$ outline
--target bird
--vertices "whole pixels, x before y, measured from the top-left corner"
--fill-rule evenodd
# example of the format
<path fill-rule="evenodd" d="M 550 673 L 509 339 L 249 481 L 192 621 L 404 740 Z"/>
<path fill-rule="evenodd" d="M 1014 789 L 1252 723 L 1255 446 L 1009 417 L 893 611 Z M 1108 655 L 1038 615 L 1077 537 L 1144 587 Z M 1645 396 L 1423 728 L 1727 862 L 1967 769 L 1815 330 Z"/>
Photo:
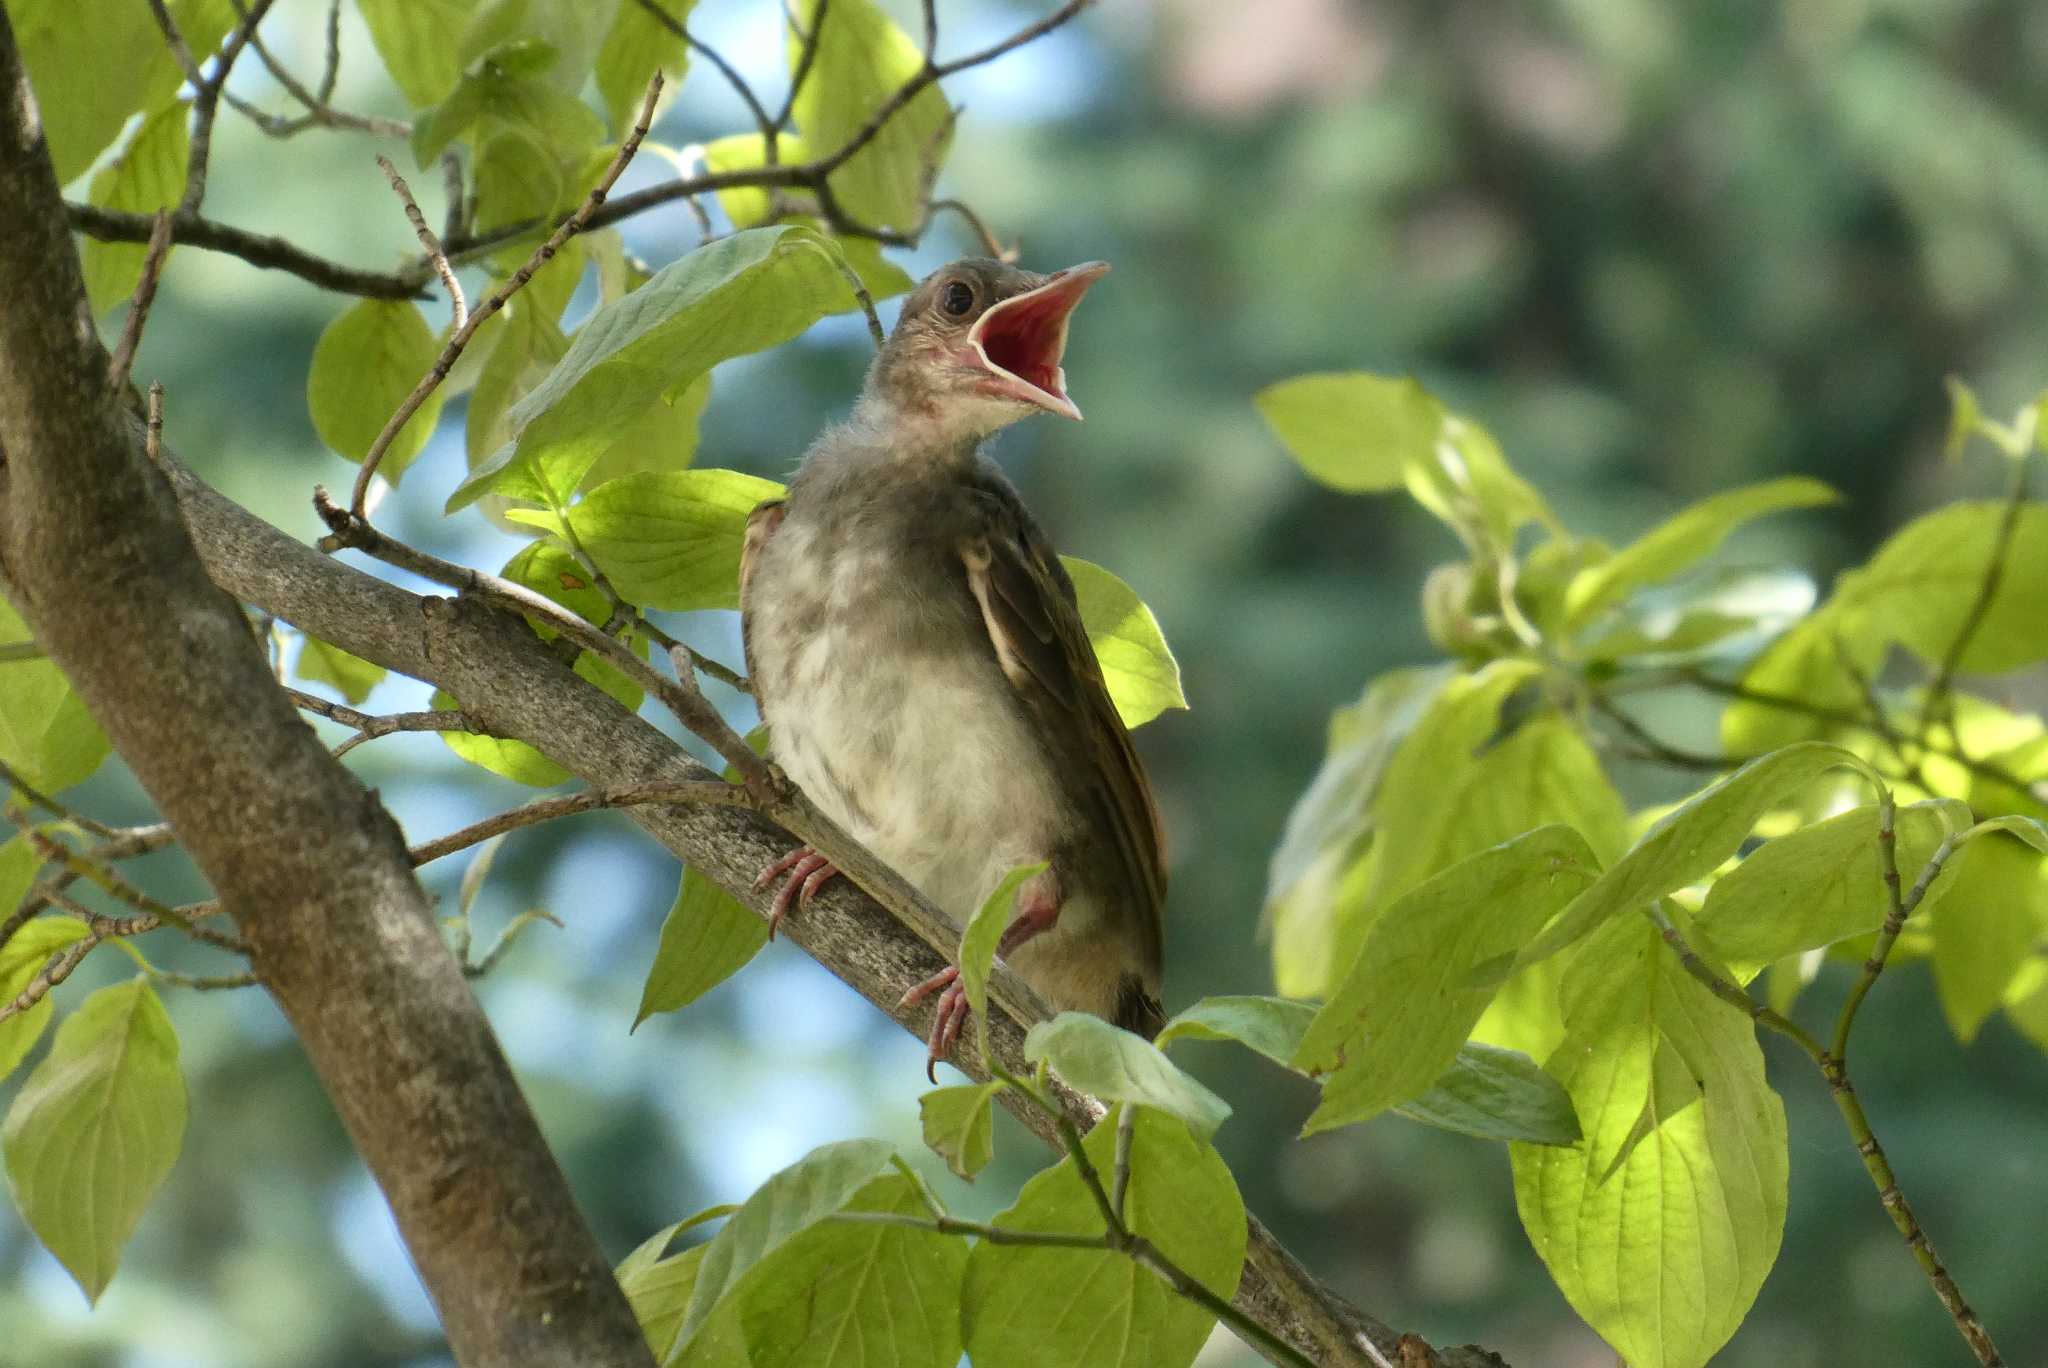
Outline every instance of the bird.
<path fill-rule="evenodd" d="M 1071 312 L 1109 266 L 1095 261 L 1045 275 L 987 258 L 965 258 L 937 270 L 911 291 L 848 416 L 814 440 L 782 497 L 761 503 L 747 519 L 740 573 L 742 633 L 753 693 L 768 729 L 771 758 L 808 798 L 962 925 L 1011 869 L 1044 861 L 1046 868 L 1023 884 L 996 952 L 1057 1010 L 1086 1011 L 1150 1038 L 1160 1030 L 1165 855 L 1158 812 L 1144 768 L 1108 691 L 1067 575 L 1048 537 L 984 447 L 995 433 L 1038 412 L 1079 420 L 1062 368 Z M 771 906 L 771 931 L 839 871 L 818 851 L 803 845 L 761 871 L 758 889 L 782 881 Z M 953 965 L 907 991 L 902 1007 L 939 994 L 928 1042 L 927 1075 L 950 1053 L 970 1013 Z"/>

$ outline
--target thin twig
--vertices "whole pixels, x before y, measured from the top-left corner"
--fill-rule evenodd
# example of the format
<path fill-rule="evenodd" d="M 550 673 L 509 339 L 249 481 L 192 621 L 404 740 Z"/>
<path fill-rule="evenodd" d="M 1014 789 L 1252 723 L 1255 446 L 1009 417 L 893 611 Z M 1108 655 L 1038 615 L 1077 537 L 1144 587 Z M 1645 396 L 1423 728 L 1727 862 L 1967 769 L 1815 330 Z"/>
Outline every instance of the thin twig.
<path fill-rule="evenodd" d="M 325 37 L 326 53 L 322 77 L 316 99 L 317 104 L 324 106 L 331 100 L 337 85 L 340 55 L 340 18 L 341 0 L 331 0 L 327 20 Z"/>
<path fill-rule="evenodd" d="M 447 206 L 444 218 L 443 237 L 453 239 L 466 229 L 464 176 L 461 160 L 452 146 L 443 152 L 440 162 L 442 169 Z M 444 251 L 440 262 L 447 262 Z"/>
<path fill-rule="evenodd" d="M 589 790 L 564 796 L 542 799 L 499 813 L 427 843 L 411 848 L 411 859 L 416 866 L 428 863 L 512 830 L 584 812 L 650 804 L 706 804 L 722 806 L 752 806 L 745 788 L 718 780 L 691 781 L 657 781 L 616 788 Z"/>
<path fill-rule="evenodd" d="M 829 0 L 817 0 L 811 16 L 810 26 L 802 35 L 803 41 L 784 102 L 773 122 L 773 128 L 778 131 L 787 129 L 793 116 L 794 108 L 811 73 L 819 46 L 820 36 L 829 8 Z M 775 164 L 775 141 L 770 141 L 767 146 L 767 164 Z M 794 14 L 788 16 L 794 28 Z"/>
<path fill-rule="evenodd" d="M 933 216 L 940 212 L 951 212 L 963 219 L 974 233 L 985 251 L 991 258 L 1006 263 L 1015 263 L 1019 254 L 1015 248 L 1005 248 L 987 223 L 969 206 L 961 200 L 948 198 L 930 201 L 928 213 Z"/>
<path fill-rule="evenodd" d="M 636 0 L 640 7 L 694 51 L 712 64 L 745 104 L 764 140 L 764 147 L 773 149 L 776 126 L 749 85 L 720 53 L 691 35 L 685 24 L 669 13 L 655 0 Z"/>
<path fill-rule="evenodd" d="M 365 519 L 369 487 L 378 466 L 395 437 L 428 396 L 439 386 L 478 328 L 494 314 L 554 256 L 566 240 L 582 229 L 633 157 L 647 133 L 664 80 L 658 69 L 651 79 L 635 125 L 577 211 L 557 228 L 512 276 L 502 283 L 452 336 L 428 372 L 387 421 L 364 458 L 353 489 L 350 508 L 354 518 Z"/>
<path fill-rule="evenodd" d="M 1659 738 L 1608 698 L 1597 692 L 1589 696 L 1590 705 L 1635 744 L 1640 757 L 1676 769 L 1726 774 L 1745 763 L 1739 759 L 1684 750 Z"/>
<path fill-rule="evenodd" d="M 464 292 L 434 232 L 428 225 L 407 183 L 387 157 L 379 154 L 375 159 L 401 201 L 408 219 L 450 298 L 452 310 L 452 328 L 460 333 L 467 323 L 468 313 Z"/>
<path fill-rule="evenodd" d="M 277 83 L 306 109 L 305 117 L 295 119 L 266 114 L 237 99 L 231 92 L 226 95 L 232 105 L 253 119 L 269 136 L 289 137 L 308 128 L 317 126 L 357 130 L 388 137 L 410 137 L 413 126 L 402 121 L 350 113 L 330 107 L 333 80 L 338 73 L 338 0 L 336 8 L 329 13 L 328 65 L 322 80 L 324 93 L 317 95 L 306 88 L 268 49 L 257 32 L 251 31 L 250 46 Z M 248 16 L 245 0 L 230 0 L 245 22 Z"/>
<path fill-rule="evenodd" d="M 1941 841 L 1909 891 L 1902 894 L 1896 860 L 1895 801 L 1889 790 L 1881 793 L 1878 807 L 1880 863 L 1890 907 L 1856 982 L 1852 985 L 1842 1007 L 1829 1052 L 1838 1065 L 1845 1067 L 1849 1037 L 1857 1011 L 1886 967 L 1891 950 L 1909 917 L 1916 911 L 1932 883 L 1959 844 L 1958 834 L 1951 832 Z"/>
<path fill-rule="evenodd" d="M 29 640 L 0 643 L 0 664 L 13 663 L 23 663 L 47 659 L 46 654 L 36 642 Z"/>
<path fill-rule="evenodd" d="M 346 739 L 335 748 L 337 758 L 364 742 L 397 733 L 458 731 L 485 736 L 496 735 L 477 720 L 461 710 L 431 710 L 382 715 L 370 714 L 289 686 L 282 686 L 297 707 L 354 729 L 356 734 Z"/>
<path fill-rule="evenodd" d="M 213 74 L 198 85 L 194 99 L 185 191 L 177 208 L 180 215 L 196 215 L 203 201 L 208 177 L 211 138 L 219 103 L 230 72 L 247 41 L 269 10 L 274 0 L 256 0 L 242 20 L 222 44 L 216 57 Z M 161 0 L 150 0 L 154 9 L 162 11 Z"/>
<path fill-rule="evenodd" d="M 97 934 L 90 934 L 84 938 L 68 945 L 52 957 L 42 970 L 24 986 L 23 991 L 10 1001 L 0 1002 L 0 1023 L 32 1008 L 57 986 L 65 981 L 91 951 L 105 940 Z"/>
<path fill-rule="evenodd" d="M 181 210 L 173 214 L 174 239 L 179 245 L 227 254 L 255 267 L 285 271 L 324 289 L 364 298 L 411 299 L 423 297 L 425 283 L 433 278 L 432 265 L 424 261 L 395 274 L 367 271 L 318 257 L 283 237 L 252 232 Z M 99 241 L 147 243 L 153 230 L 153 216 L 66 201 L 69 226 Z"/>
<path fill-rule="evenodd" d="M 156 295 L 159 282 L 172 241 L 171 220 L 168 210 L 157 211 L 140 278 L 131 296 L 130 308 L 117 345 L 109 363 L 109 387 L 117 392 L 125 388 L 148 315 Z"/>
<path fill-rule="evenodd" d="M 127 834 L 122 830 L 78 811 L 49 796 L 30 784 L 20 773 L 0 760 L 0 786 L 10 787 L 16 791 L 28 802 L 99 837 L 113 839 Z"/>

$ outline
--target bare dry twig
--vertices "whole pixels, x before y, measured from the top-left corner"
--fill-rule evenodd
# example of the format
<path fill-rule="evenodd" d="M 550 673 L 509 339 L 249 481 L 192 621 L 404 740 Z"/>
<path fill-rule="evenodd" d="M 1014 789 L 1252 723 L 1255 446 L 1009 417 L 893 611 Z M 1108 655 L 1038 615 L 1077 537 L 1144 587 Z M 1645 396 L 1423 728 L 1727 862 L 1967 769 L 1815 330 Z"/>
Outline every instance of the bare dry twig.
<path fill-rule="evenodd" d="M 141 275 L 131 297 L 130 309 L 109 365 L 109 387 L 119 392 L 126 386 L 135 356 L 172 242 L 171 219 L 168 210 L 159 210 L 156 215 Z"/>
<path fill-rule="evenodd" d="M 350 508 L 354 518 L 365 519 L 368 490 L 377 468 L 399 431 L 443 380 L 479 327 L 493 315 L 549 261 L 568 238 L 584 228 L 634 155 L 649 128 L 664 79 L 658 71 L 652 76 L 635 125 L 577 211 L 562 222 L 513 275 L 503 282 L 454 333 L 431 368 L 386 422 L 363 460 L 352 493 Z M 444 256 L 437 265 L 445 272 L 444 279 L 453 289 L 453 273 Z M 430 236 L 414 204 L 411 215 L 422 236 Z"/>
<path fill-rule="evenodd" d="M 460 284 L 434 232 L 428 225 L 407 183 L 388 158 L 380 154 L 375 160 L 386 175 L 395 193 L 399 196 L 409 221 L 449 295 L 452 308 L 452 326 L 458 334 L 464 330 L 468 317 L 467 302 Z"/>

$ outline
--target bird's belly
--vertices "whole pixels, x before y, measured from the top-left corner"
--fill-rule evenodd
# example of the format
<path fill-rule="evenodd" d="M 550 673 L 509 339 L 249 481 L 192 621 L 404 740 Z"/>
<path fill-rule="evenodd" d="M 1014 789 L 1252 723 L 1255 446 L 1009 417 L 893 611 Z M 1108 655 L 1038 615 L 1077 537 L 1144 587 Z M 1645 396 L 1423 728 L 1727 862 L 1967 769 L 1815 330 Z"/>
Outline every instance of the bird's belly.
<path fill-rule="evenodd" d="M 1027 725 L 994 661 L 960 650 L 919 650 L 914 643 L 878 650 L 870 622 L 864 631 L 823 630 L 803 641 L 789 659 L 785 685 L 767 708 L 775 757 L 813 800 L 953 917 L 963 922 L 1007 870 L 1051 855 L 1060 808 L 1045 752 Z"/>

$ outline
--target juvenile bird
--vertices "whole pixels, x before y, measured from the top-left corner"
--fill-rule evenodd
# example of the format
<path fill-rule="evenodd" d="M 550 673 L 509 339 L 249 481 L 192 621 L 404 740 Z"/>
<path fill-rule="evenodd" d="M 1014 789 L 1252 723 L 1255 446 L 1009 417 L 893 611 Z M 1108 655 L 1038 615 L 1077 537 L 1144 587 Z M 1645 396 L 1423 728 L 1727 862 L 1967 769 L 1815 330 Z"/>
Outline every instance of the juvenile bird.
<path fill-rule="evenodd" d="M 849 418 L 815 440 L 783 498 L 760 505 L 749 518 L 741 575 L 743 630 L 753 686 L 776 760 L 818 806 L 962 923 L 1010 868 L 1047 860 L 1048 869 L 1025 885 L 997 952 L 1057 1009 L 1082 1009 L 1149 1036 L 1158 1031 L 1165 876 L 1158 817 L 1142 766 L 1109 695 L 1076 606 L 1075 592 L 1048 539 L 982 446 L 998 430 L 1039 410 L 1079 419 L 1061 367 L 1070 313 L 1108 266 L 1094 262 L 1044 276 L 982 258 L 945 266 L 910 294 Z M 941 991 L 930 1035 L 928 1073 L 955 1043 L 969 1010 L 952 967 L 906 993 L 906 1004 Z M 759 887 L 782 878 L 771 925 L 838 871 L 806 846 L 763 871 Z"/>

